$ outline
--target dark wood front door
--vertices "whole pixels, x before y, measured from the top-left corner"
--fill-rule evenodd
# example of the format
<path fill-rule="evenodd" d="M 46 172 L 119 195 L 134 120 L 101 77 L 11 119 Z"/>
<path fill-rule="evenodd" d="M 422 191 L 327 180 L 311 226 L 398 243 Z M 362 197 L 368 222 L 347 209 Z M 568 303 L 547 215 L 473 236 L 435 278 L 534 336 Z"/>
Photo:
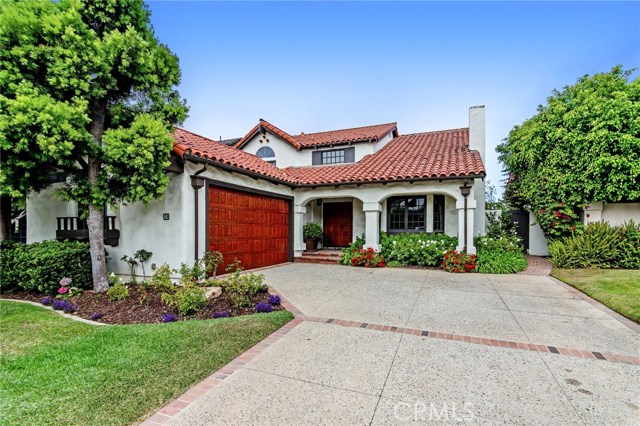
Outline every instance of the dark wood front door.
<path fill-rule="evenodd" d="M 221 252 L 224 257 L 224 263 L 217 272 L 223 272 L 227 264 L 233 263 L 235 258 L 240 259 L 243 268 L 249 269 L 288 262 L 289 236 L 289 203 L 285 200 L 257 194 L 214 186 L 209 186 L 208 225 L 208 240 L 210 248 Z"/>
<path fill-rule="evenodd" d="M 346 247 L 352 242 L 352 235 L 353 207 L 352 202 L 341 202 L 337 203 L 324 203 L 323 208 L 323 214 L 324 232 L 327 237 L 325 240 L 328 246 L 341 247 Z"/>

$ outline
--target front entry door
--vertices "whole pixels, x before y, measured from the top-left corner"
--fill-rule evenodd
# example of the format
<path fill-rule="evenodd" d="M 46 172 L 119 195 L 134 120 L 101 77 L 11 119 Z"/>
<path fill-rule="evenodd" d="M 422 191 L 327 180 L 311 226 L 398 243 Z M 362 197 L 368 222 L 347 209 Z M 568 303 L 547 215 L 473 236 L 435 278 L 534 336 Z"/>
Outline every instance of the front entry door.
<path fill-rule="evenodd" d="M 352 202 L 341 202 L 337 203 L 324 203 L 323 208 L 324 233 L 327 235 L 325 241 L 327 246 L 342 247 L 348 246 L 352 240 L 352 232 L 353 210 Z"/>

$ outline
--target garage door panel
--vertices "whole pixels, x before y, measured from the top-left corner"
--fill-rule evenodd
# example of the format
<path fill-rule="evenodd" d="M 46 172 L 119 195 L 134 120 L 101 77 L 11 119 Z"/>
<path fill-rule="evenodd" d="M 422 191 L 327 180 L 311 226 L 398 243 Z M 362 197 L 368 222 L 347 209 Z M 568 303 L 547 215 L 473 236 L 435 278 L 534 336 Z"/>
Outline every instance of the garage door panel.
<path fill-rule="evenodd" d="M 285 200 L 221 187 L 209 186 L 209 198 L 208 217 L 209 221 L 208 234 L 210 247 L 221 252 L 224 257 L 224 265 L 232 263 L 236 258 L 241 261 L 244 268 L 248 269 L 288 262 L 289 242 L 289 203 Z"/>

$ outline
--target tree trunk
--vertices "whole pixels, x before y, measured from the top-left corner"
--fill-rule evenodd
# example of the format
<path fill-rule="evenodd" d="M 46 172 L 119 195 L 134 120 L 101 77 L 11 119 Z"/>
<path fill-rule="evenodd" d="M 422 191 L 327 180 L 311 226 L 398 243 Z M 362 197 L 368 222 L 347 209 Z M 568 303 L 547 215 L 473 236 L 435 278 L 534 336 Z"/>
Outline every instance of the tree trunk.
<path fill-rule="evenodd" d="M 4 195 L 0 197 L 0 241 L 12 240 L 12 233 L 13 235 L 11 224 L 11 197 Z"/>
<path fill-rule="evenodd" d="M 92 269 L 93 289 L 97 292 L 104 292 L 108 290 L 109 286 L 107 276 L 104 242 L 104 206 L 97 206 L 92 203 L 88 205 L 89 214 L 87 220 L 87 225 L 89 233 L 90 252 L 92 263 Z M 90 125 L 89 130 L 96 145 L 102 146 L 102 138 L 104 133 L 106 110 L 106 102 L 97 102 L 92 109 L 92 121 Z M 88 157 L 88 179 L 91 185 L 92 191 L 97 185 L 101 166 L 101 162 L 99 158 Z"/>

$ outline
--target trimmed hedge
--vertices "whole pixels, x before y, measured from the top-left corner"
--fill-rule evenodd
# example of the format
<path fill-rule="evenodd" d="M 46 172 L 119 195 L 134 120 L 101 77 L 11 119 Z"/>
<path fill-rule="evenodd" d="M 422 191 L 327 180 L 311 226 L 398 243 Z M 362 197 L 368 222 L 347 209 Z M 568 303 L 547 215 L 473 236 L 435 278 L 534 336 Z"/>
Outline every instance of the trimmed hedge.
<path fill-rule="evenodd" d="M 62 242 L 53 240 L 37 243 L 28 244 L 14 243 L 3 243 L 0 247 L 0 264 L 2 268 L 0 285 L 2 291 L 17 287 L 30 291 L 37 291 L 47 293 L 55 292 L 59 287 L 59 281 L 64 277 L 72 278 L 72 286 L 87 289 L 92 287 L 92 274 L 89 244 L 73 241 L 66 241 Z"/>

